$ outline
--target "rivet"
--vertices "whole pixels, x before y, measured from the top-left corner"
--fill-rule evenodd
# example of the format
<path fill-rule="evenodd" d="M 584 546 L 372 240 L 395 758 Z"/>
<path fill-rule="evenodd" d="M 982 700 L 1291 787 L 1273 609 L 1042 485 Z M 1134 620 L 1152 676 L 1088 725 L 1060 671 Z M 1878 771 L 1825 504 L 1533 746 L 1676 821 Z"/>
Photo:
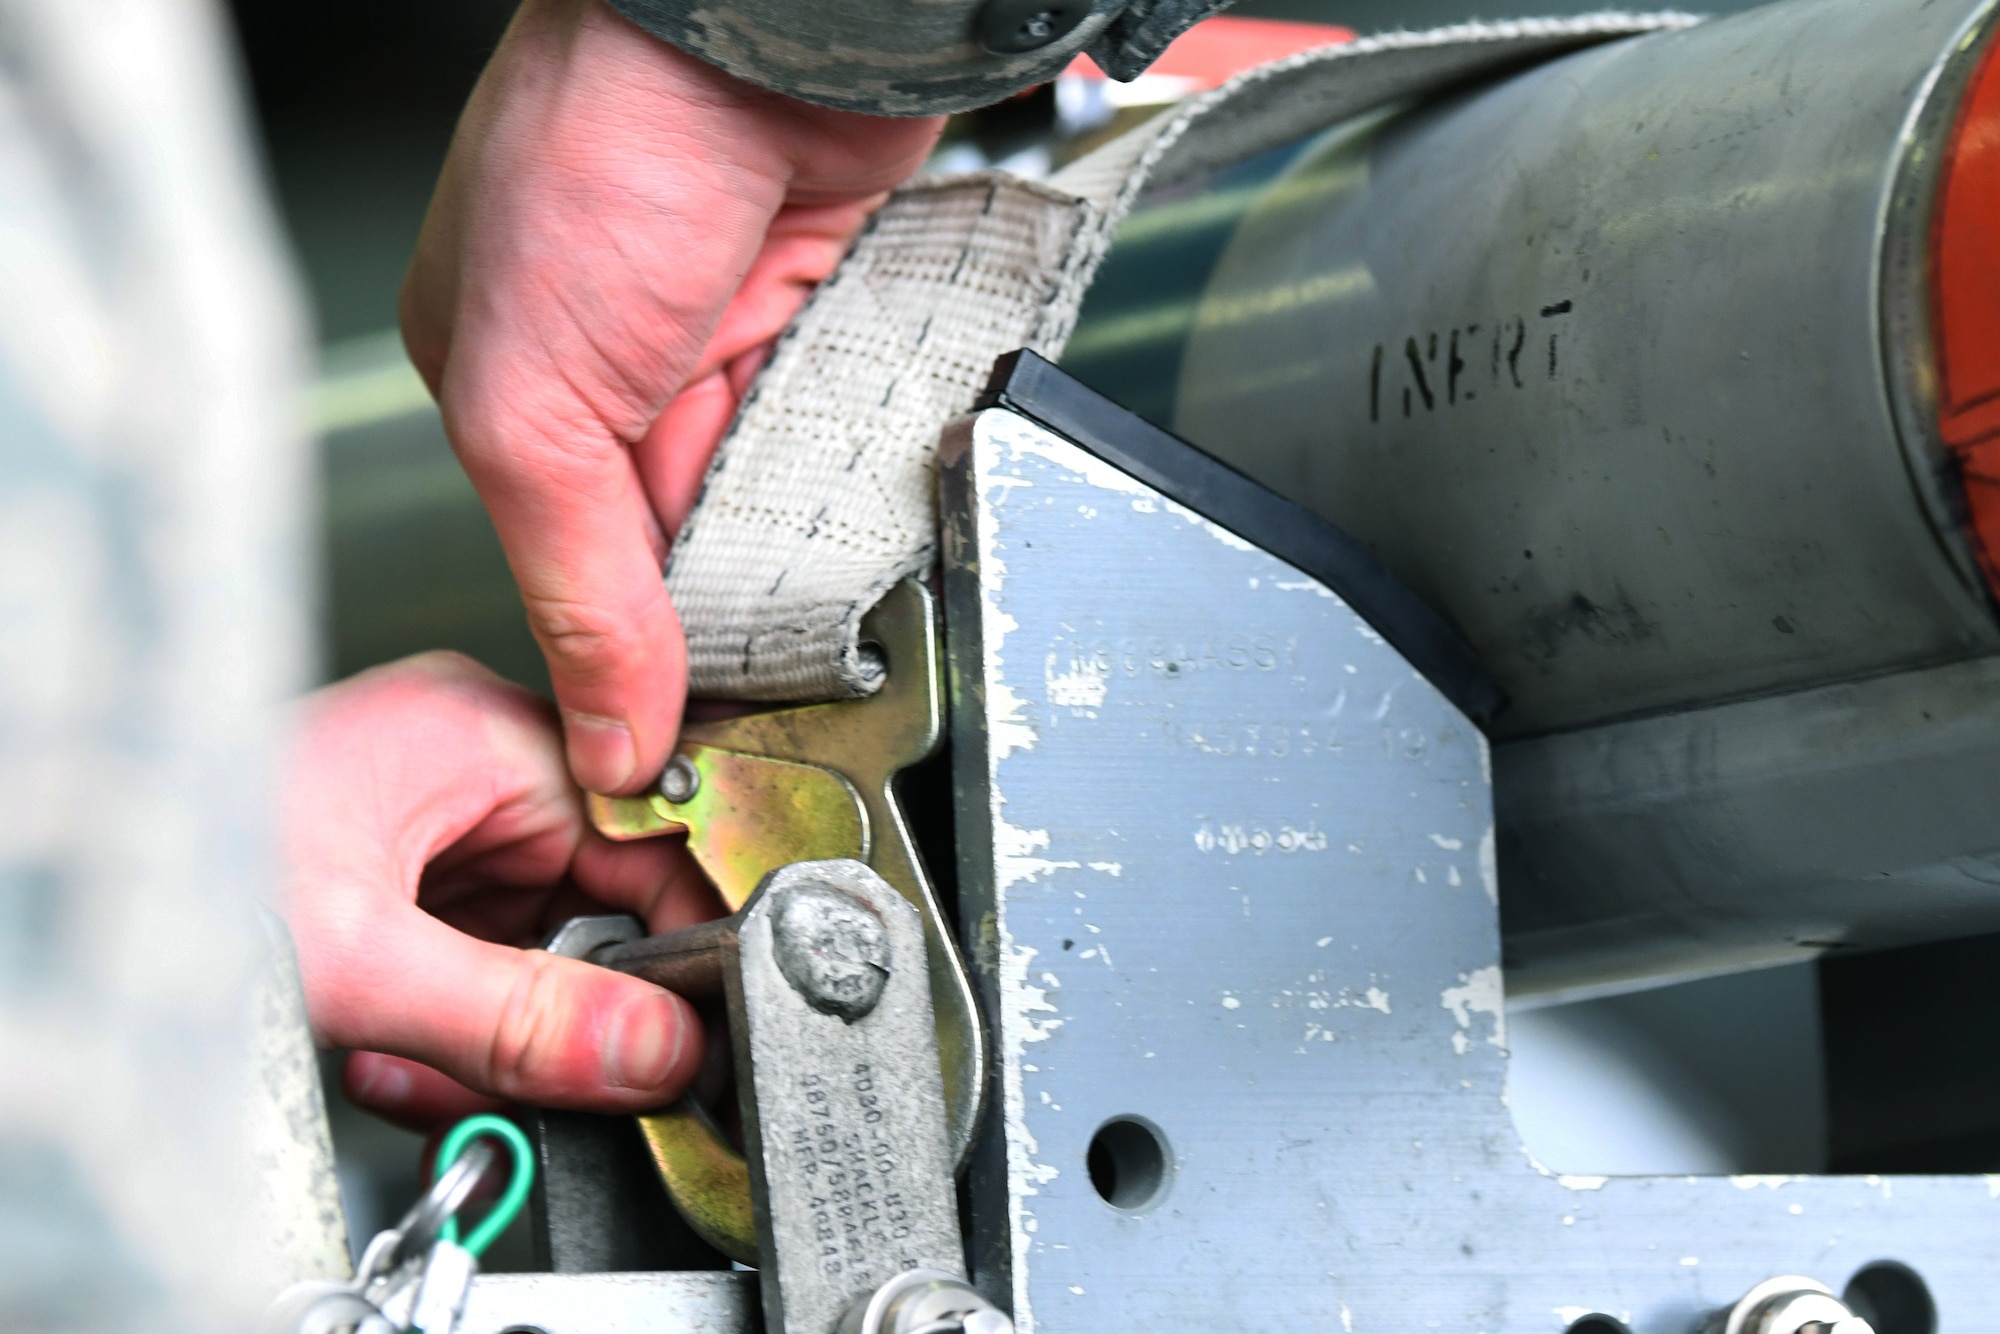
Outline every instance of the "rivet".
<path fill-rule="evenodd" d="M 668 802 L 678 805 L 691 801 L 701 788 L 701 774 L 694 762 L 684 755 L 675 755 L 668 763 L 659 780 L 658 791 Z"/>

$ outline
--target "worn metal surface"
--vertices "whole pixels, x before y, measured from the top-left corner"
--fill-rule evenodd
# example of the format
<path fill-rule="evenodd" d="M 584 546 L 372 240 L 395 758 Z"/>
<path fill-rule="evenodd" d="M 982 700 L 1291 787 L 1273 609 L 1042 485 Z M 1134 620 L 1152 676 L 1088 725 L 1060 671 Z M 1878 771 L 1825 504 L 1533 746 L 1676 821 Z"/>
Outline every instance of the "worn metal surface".
<path fill-rule="evenodd" d="M 348 1225 L 341 1198 L 325 1097 L 290 930 L 273 913 L 258 910 L 265 946 L 264 965 L 257 975 L 250 1008 L 257 1096 L 245 1107 L 236 1150 L 247 1179 L 253 1183 L 265 1248 L 284 1262 L 284 1271 L 296 1279 L 340 1280 L 349 1276 Z"/>
<path fill-rule="evenodd" d="M 813 1009 L 851 1023 L 867 1016 L 878 1004 L 891 971 L 886 929 L 873 912 L 836 889 L 804 883 L 790 889 L 774 912 L 771 925 L 773 950 L 781 974 Z"/>
<path fill-rule="evenodd" d="M 1884 228 L 1923 199 L 1896 188 L 1905 156 L 1938 149 L 1908 134 L 1942 65 L 1968 58 L 1990 0 L 1790 0 L 1708 23 L 1583 52 L 1404 115 L 1339 131 L 1288 171 L 1238 229 L 1211 278 L 1185 351 L 1174 429 L 1350 529 L 1466 631 L 1515 701 L 1498 735 L 1524 735 L 1963 658 L 2000 649 L 2000 631 L 1937 484 L 1942 455 L 1900 441 L 1884 361 L 1922 377 L 1922 346 L 1884 344 L 1880 311 L 1920 295 L 1921 266 L 1884 266 Z"/>
<path fill-rule="evenodd" d="M 1810 959 L 1828 950 L 1905 945 L 1947 936 L 2000 931 L 2000 810 L 1994 802 L 1994 775 L 2000 772 L 2000 659 L 1984 659 L 1498 745 L 1493 759 L 1509 993 L 1518 996 L 1617 986 L 1623 979 L 1696 974 Z"/>
<path fill-rule="evenodd" d="M 740 920 L 736 969 L 730 971 L 731 1026 L 737 1054 L 746 1151 L 757 1213 L 763 1307 L 771 1334 L 832 1334 L 846 1309 L 904 1269 L 925 1268 L 962 1276 L 964 1267 L 944 1092 L 939 1072 L 922 918 L 886 881 L 857 860 L 799 863 L 773 873 Z M 880 999 L 867 1013 L 850 1019 L 823 1011 L 786 974 L 779 937 L 790 899 L 837 895 L 878 922 L 883 935 L 874 953 L 887 975 Z"/>
<path fill-rule="evenodd" d="M 992 410 L 948 433 L 945 475 L 947 575 L 965 930 L 998 1023 L 999 1128 L 972 1173 L 976 1279 L 1027 1329 L 1149 1328 L 1290 1332 L 1303 1321 L 1348 1330 L 1558 1331 L 1593 1310 L 1618 1317 L 1639 1334 L 1683 1334 L 1772 1274 L 1799 1273 L 1838 1287 L 1869 1261 L 1903 1260 L 1929 1285 L 1946 1332 L 1982 1326 L 2000 1269 L 2000 1204 L 1984 1178 L 1577 1178 L 1541 1170 L 1524 1152 L 1505 1105 L 1505 1042 L 1488 782 L 1481 737 L 1336 598 L 1313 581 L 1017 415 Z M 1113 1119 L 1155 1128 L 1164 1165 L 1138 1208 L 1115 1209 L 1095 1189 L 1085 1162 L 1094 1134 Z"/>
<path fill-rule="evenodd" d="M 897 774 L 932 755 L 942 738 L 943 712 L 935 615 L 928 590 L 908 581 L 890 592 L 864 622 L 864 631 L 887 665 L 884 688 L 868 697 L 687 725 L 681 748 L 702 770 L 703 781 L 692 802 L 678 807 L 659 796 L 590 799 L 593 822 L 610 838 L 644 837 L 699 823 L 698 808 L 713 811 L 741 824 L 744 835 L 709 838 L 691 831 L 689 847 L 739 908 L 764 874 L 790 862 L 848 856 L 864 859 L 922 913 L 953 1147 L 961 1162 L 969 1152 L 985 1088 L 986 1043 L 966 969 L 892 789 Z M 855 843 L 835 803 L 814 803 L 781 821 L 759 813 L 763 806 L 801 800 L 783 779 L 764 791 L 739 785 L 739 774 L 714 762 L 716 752 L 809 768 L 834 776 L 860 800 L 861 838 Z"/>
<path fill-rule="evenodd" d="M 756 1275 L 741 1273 L 669 1272 L 620 1274 L 487 1274 L 475 1279 L 457 1334 L 682 1334 L 755 1334 Z"/>

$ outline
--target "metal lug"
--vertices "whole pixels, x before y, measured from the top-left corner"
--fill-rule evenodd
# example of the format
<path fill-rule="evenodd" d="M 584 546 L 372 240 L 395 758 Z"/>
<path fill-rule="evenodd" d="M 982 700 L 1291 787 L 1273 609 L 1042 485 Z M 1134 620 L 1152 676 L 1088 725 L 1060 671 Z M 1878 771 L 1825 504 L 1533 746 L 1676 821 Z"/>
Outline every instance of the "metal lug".
<path fill-rule="evenodd" d="M 759 1264 L 767 1327 L 775 1334 L 832 1334 L 846 1312 L 904 1271 L 923 1268 L 953 1279 L 964 1271 L 944 1094 L 933 1041 L 934 1023 L 922 919 L 916 910 L 877 874 L 856 860 L 794 864 L 773 874 L 742 918 L 735 942 L 736 968 L 726 970 L 760 1254 Z M 827 972 L 801 956 L 816 954 L 839 980 L 853 975 L 849 962 L 881 982 L 872 1006 L 829 1006 L 819 994 Z M 849 986 L 837 979 L 831 992 L 842 1001 L 851 999 Z"/>

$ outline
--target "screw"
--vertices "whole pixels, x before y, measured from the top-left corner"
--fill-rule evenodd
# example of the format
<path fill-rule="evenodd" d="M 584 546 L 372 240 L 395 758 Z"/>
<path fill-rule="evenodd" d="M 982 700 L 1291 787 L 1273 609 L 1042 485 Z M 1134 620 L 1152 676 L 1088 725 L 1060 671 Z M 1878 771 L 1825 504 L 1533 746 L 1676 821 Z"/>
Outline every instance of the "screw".
<path fill-rule="evenodd" d="M 692 760 L 683 755 L 675 755 L 669 762 L 661 775 L 658 786 L 659 792 L 668 802 L 678 805 L 692 800 L 699 791 L 702 783 L 700 772 Z"/>
<path fill-rule="evenodd" d="M 772 919 L 774 953 L 781 973 L 814 1010 L 853 1022 L 869 1014 L 879 1002 L 889 976 L 889 944 L 884 924 L 868 906 L 826 884 L 804 883 L 789 889 Z"/>

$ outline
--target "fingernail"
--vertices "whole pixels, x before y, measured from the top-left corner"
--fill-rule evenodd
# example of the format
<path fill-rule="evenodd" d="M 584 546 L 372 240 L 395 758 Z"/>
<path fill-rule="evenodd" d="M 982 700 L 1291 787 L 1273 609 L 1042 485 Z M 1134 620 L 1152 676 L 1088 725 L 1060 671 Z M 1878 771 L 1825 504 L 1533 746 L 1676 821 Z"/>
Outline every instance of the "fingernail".
<path fill-rule="evenodd" d="M 580 785 L 590 791 L 609 793 L 621 790 L 633 780 L 637 764 L 636 747 L 629 729 L 621 721 L 594 715 L 565 712 L 567 750 L 571 771 Z"/>
<path fill-rule="evenodd" d="M 679 1063 L 688 1037 L 679 1004 L 665 993 L 628 999 L 614 1014 L 606 1034 L 603 1050 L 604 1076 L 608 1085 L 641 1091 L 658 1090 Z"/>
<path fill-rule="evenodd" d="M 357 1079 L 356 1095 L 358 1100 L 379 1106 L 397 1106 L 408 1103 L 415 1083 L 410 1072 L 400 1062 L 376 1058 L 364 1059 Z M 363 1059 L 357 1055 L 349 1060 Z"/>

